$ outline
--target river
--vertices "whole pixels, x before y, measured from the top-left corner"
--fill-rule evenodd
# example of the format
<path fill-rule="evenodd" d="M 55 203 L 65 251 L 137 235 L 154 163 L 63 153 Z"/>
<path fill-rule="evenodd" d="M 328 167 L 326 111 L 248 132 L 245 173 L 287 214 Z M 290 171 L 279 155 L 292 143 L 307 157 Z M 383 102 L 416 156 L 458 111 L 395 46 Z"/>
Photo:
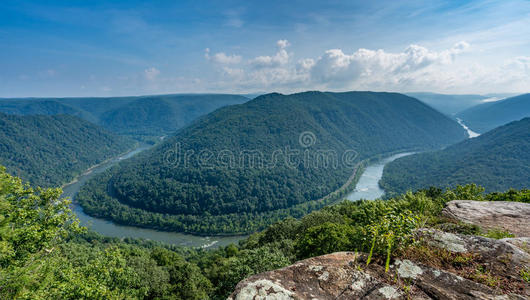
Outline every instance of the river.
<path fill-rule="evenodd" d="M 172 232 L 167 232 L 130 226 L 119 225 L 107 220 L 92 217 L 84 213 L 82 208 L 78 203 L 72 202 L 72 209 L 80 220 L 82 225 L 91 229 L 105 236 L 122 238 L 126 237 L 146 239 L 181 246 L 209 248 L 224 246 L 233 243 L 235 244 L 246 236 L 210 237 L 198 236 Z M 347 196 L 347 199 L 354 201 L 361 199 L 366 199 L 371 200 L 376 199 L 384 195 L 384 191 L 379 187 L 378 182 L 382 176 L 384 165 L 400 157 L 412 154 L 412 153 L 403 153 L 394 155 L 369 165 L 362 174 L 355 190 Z M 153 146 L 147 145 L 142 145 L 134 150 L 96 166 L 79 176 L 76 180 L 69 184 L 63 186 L 63 197 L 68 197 L 73 200 L 78 191 L 85 183 L 96 175 L 106 170 L 120 162 L 148 149 Z"/>
<path fill-rule="evenodd" d="M 468 126 L 465 125 L 461 119 L 457 118 L 457 122 L 465 129 L 467 133 L 469 138 L 474 138 L 480 136 L 480 134 L 471 130 Z"/>
<path fill-rule="evenodd" d="M 393 161 L 401 157 L 409 155 L 414 154 L 414 152 L 407 152 L 405 153 L 400 153 L 380 160 L 367 166 L 365 170 L 361 176 L 353 192 L 349 194 L 346 198 L 352 201 L 357 201 L 362 199 L 369 200 L 374 200 L 380 198 L 384 195 L 384 191 L 379 185 L 379 180 L 382 178 L 384 166 L 388 163 Z"/>
<path fill-rule="evenodd" d="M 383 174 L 384 166 L 388 163 L 393 161 L 401 157 L 413 154 L 415 152 L 408 152 L 394 155 L 381 160 L 368 166 L 357 183 L 355 190 L 346 197 L 348 200 L 357 201 L 361 199 L 372 200 L 380 198 L 384 195 L 384 190 L 379 186 L 379 182 Z M 457 118 L 457 122 L 467 131 L 469 138 L 474 138 L 480 135 L 467 127 L 462 120 Z"/>
<path fill-rule="evenodd" d="M 209 248 L 224 246 L 232 243 L 237 244 L 238 241 L 244 237 L 240 236 L 220 237 L 207 237 L 171 232 L 166 232 L 129 226 L 119 225 L 107 220 L 92 217 L 84 213 L 82 208 L 79 204 L 74 202 L 72 205 L 72 209 L 79 219 L 82 225 L 105 236 L 122 238 L 126 237 L 137 238 L 141 238 L 181 246 Z M 81 187 L 90 179 L 120 162 L 150 148 L 150 145 L 141 145 L 141 146 L 123 155 L 110 160 L 90 169 L 81 175 L 76 180 L 69 184 L 63 186 L 63 197 L 67 197 L 73 199 Z"/>

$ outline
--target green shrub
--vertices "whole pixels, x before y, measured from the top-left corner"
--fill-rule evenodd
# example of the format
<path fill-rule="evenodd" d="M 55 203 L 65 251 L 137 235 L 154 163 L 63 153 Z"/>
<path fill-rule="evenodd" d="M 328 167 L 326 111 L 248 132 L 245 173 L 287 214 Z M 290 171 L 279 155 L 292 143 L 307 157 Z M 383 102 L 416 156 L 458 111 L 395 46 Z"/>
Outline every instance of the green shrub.
<path fill-rule="evenodd" d="M 530 283 L 530 268 L 525 267 L 527 268 L 522 268 L 520 271 L 520 275 L 523 280 L 528 283 Z"/>
<path fill-rule="evenodd" d="M 303 258 L 321 255 L 338 251 L 351 251 L 356 246 L 360 246 L 361 242 L 360 233 L 357 228 L 349 225 L 326 222 L 326 223 L 309 228 L 306 231 L 296 243 L 296 248 L 298 252 L 298 257 Z"/>
<path fill-rule="evenodd" d="M 510 238 L 512 238 L 516 236 L 507 231 L 500 229 L 490 229 L 484 234 L 482 235 L 489 238 L 497 239 Z"/>
<path fill-rule="evenodd" d="M 413 242 L 413 232 L 418 226 L 420 220 L 419 216 L 413 214 L 410 210 L 408 210 L 398 213 L 392 212 L 384 216 L 384 217 L 368 226 L 367 229 L 371 237 L 371 244 L 367 261 L 367 265 L 369 264 L 374 253 L 386 255 L 385 268 L 385 272 L 388 272 L 391 257 L 394 251 L 402 249 Z"/>

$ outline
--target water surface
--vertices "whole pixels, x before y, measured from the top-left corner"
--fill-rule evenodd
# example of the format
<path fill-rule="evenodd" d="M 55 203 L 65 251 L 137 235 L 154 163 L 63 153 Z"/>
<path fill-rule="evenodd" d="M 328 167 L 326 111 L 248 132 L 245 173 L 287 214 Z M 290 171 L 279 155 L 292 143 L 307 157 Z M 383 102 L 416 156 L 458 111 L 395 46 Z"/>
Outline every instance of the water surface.
<path fill-rule="evenodd" d="M 388 163 L 393 161 L 401 157 L 407 156 L 415 153 L 413 152 L 408 152 L 404 153 L 400 153 L 383 159 L 369 165 L 366 168 L 359 180 L 354 191 L 345 198 L 352 201 L 357 201 L 361 199 L 370 200 L 374 200 L 380 198 L 384 195 L 384 190 L 379 186 L 379 182 L 382 177 L 383 173 L 384 166 Z"/>
<path fill-rule="evenodd" d="M 471 130 L 468 126 L 465 125 L 461 119 L 457 118 L 457 122 L 467 131 L 469 139 L 470 138 L 474 138 L 480 136 L 480 134 Z"/>

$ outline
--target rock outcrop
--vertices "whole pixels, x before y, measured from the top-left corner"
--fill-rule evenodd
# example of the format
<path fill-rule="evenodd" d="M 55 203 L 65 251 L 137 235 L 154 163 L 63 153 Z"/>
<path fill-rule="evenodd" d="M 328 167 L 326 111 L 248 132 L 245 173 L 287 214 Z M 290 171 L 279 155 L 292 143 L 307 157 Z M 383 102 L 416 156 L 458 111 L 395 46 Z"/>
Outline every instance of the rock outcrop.
<path fill-rule="evenodd" d="M 421 263 L 398 259 L 391 265 L 390 272 L 385 273 L 383 267 L 373 264 L 366 266 L 366 256 L 351 252 L 338 252 L 301 261 L 285 268 L 255 275 L 240 282 L 229 299 L 233 300 L 256 299 L 402 299 L 525 299 L 529 296 L 528 289 L 515 293 L 504 295 L 500 292 L 485 285 L 444 270 L 433 268 Z"/>
<path fill-rule="evenodd" d="M 430 229 L 419 229 L 416 235 L 417 242 L 413 248 L 397 255 L 393 260 L 389 272 L 385 272 L 382 262 L 376 262 L 366 265 L 367 254 L 348 252 L 339 252 L 303 260 L 284 268 L 255 275 L 240 282 L 229 299 L 233 300 L 254 299 L 429 299 L 530 299 L 530 284 L 526 274 L 530 274 L 530 234 L 529 229 L 530 205 L 518 203 L 505 202 L 451 201 L 444 211 L 444 216 L 490 228 L 501 228 L 515 234 L 520 237 L 497 240 L 484 237 L 451 233 Z"/>
<path fill-rule="evenodd" d="M 453 219 L 467 223 L 474 224 L 487 229 L 503 229 L 519 237 L 530 237 L 530 203 L 496 201 L 498 202 L 462 200 L 455 200 L 448 203 L 446 207 L 443 209 L 442 214 L 447 217 Z"/>

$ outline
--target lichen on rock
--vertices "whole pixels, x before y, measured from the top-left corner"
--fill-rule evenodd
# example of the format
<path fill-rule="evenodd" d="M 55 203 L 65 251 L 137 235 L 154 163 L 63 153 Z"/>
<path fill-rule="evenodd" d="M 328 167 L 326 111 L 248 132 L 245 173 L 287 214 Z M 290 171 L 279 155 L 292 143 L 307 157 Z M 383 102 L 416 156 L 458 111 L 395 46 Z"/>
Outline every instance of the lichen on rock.
<path fill-rule="evenodd" d="M 398 272 L 399 276 L 403 278 L 407 278 L 416 279 L 418 275 L 419 275 L 423 274 L 423 270 L 418 266 L 409 260 L 397 260 L 395 264 L 399 266 L 397 273 Z"/>
<path fill-rule="evenodd" d="M 296 299 L 293 297 L 294 293 L 284 288 L 280 285 L 269 280 L 265 279 L 261 279 L 248 284 L 241 289 L 241 290 L 233 300 L 244 300 L 248 299 L 261 300 L 281 300 Z"/>

